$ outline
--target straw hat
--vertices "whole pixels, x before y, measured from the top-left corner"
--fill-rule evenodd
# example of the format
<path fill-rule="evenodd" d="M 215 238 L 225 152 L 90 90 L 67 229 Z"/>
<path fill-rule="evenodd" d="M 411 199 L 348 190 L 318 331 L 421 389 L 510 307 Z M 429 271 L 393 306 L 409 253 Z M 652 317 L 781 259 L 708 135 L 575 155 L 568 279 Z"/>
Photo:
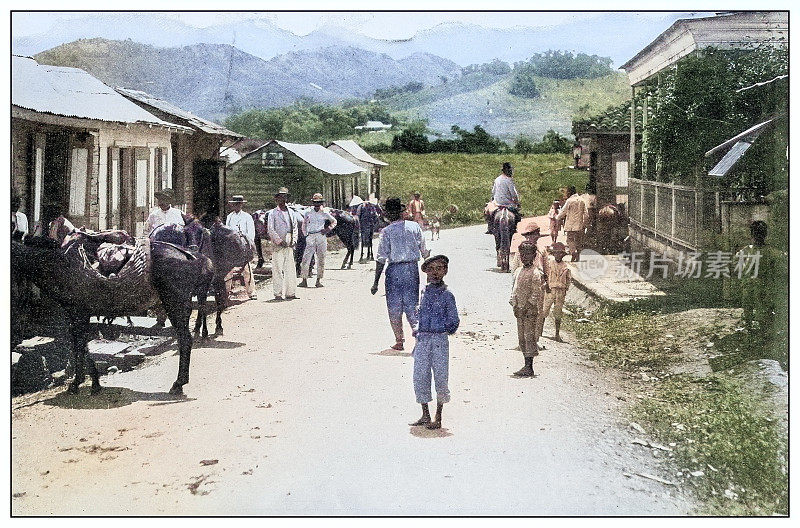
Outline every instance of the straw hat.
<path fill-rule="evenodd" d="M 354 195 L 348 206 L 349 207 L 354 207 L 364 203 L 364 199 L 363 201 L 359 196 L 355 195 Z"/>
<path fill-rule="evenodd" d="M 288 195 L 289 193 L 289 191 L 287 187 L 282 187 L 278 189 L 275 194 L 276 196 L 280 194 Z"/>
<path fill-rule="evenodd" d="M 161 190 L 153 192 L 156 199 L 160 198 L 170 202 L 174 201 L 174 191 L 170 188 L 166 188 Z"/>
<path fill-rule="evenodd" d="M 312 202 L 324 202 L 324 198 L 322 194 L 320 193 L 315 193 L 312 197 Z"/>
<path fill-rule="evenodd" d="M 242 203 L 247 203 L 247 200 L 244 199 L 243 195 L 233 195 L 229 201 L 227 202 L 232 203 L 239 203 L 244 204 Z"/>

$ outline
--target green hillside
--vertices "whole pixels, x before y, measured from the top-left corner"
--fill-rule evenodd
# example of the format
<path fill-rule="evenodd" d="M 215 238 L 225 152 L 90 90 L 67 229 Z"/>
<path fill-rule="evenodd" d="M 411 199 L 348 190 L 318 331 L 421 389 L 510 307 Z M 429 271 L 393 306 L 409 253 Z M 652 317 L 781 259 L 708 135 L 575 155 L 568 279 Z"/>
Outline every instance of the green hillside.
<path fill-rule="evenodd" d="M 530 155 L 526 158 L 521 155 L 511 154 L 444 154 L 381 153 L 375 155 L 390 165 L 382 170 L 382 198 L 398 196 L 407 201 L 411 192 L 417 191 L 421 193 L 429 213 L 442 212 L 451 204 L 457 205 L 460 211 L 454 220 L 459 224 L 477 223 L 483 221 L 483 208 L 491 198 L 491 189 L 494 178 L 499 174 L 503 162 L 510 161 L 515 168 L 514 177 L 521 196 L 522 210 L 525 215 L 539 215 L 546 214 L 553 199 L 559 197 L 559 188 L 574 185 L 582 191 L 588 178 L 588 173 L 567 168 L 571 163 L 569 156 L 554 154 Z"/>
<path fill-rule="evenodd" d="M 630 97 L 630 90 L 626 76 L 621 73 L 593 79 L 577 79 L 563 80 L 541 77 L 534 78 L 541 94 L 538 98 L 528 99 L 508 94 L 512 74 L 498 76 L 476 73 L 413 93 L 401 94 L 382 101 L 401 119 L 427 119 L 430 129 L 447 134 L 453 124 L 470 130 L 475 125 L 481 125 L 489 132 L 509 142 L 521 135 L 539 139 L 551 128 L 564 135 L 570 135 L 572 119 L 576 117 L 581 118 L 599 113 L 610 106 L 620 104 Z"/>

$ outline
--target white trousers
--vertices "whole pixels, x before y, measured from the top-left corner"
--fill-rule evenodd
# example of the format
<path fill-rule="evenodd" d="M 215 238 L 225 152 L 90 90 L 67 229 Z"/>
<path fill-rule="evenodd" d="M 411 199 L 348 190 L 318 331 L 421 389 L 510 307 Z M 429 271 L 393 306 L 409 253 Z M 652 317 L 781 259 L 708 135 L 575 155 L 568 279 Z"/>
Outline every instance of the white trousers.
<path fill-rule="evenodd" d="M 294 248 L 290 247 L 281 247 L 279 246 L 274 248 L 272 255 L 272 271 L 273 291 L 275 296 L 283 296 L 285 287 L 285 296 L 294 296 L 296 291 L 296 270 L 294 258 Z"/>
<path fill-rule="evenodd" d="M 301 263 L 301 275 L 304 280 L 309 277 L 309 269 L 312 256 L 316 256 L 317 280 L 319 281 L 323 278 L 324 270 L 325 257 L 327 249 L 327 238 L 325 234 L 319 233 L 308 234 L 306 241 L 306 245 Z"/>

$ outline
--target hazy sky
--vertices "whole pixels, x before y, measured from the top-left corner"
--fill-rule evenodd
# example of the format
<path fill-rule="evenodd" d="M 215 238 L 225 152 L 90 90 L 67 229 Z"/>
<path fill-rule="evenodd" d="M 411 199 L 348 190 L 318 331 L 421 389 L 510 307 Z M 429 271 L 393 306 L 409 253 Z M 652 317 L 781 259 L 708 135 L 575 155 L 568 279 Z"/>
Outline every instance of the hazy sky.
<path fill-rule="evenodd" d="M 528 26 L 533 27 L 552 26 L 599 16 L 599 13 L 576 12 L 537 12 L 533 13 L 481 12 L 357 12 L 346 13 L 338 12 L 319 13 L 299 12 L 274 12 L 270 13 L 258 12 L 224 13 L 212 12 L 163 13 L 195 27 L 204 27 L 247 18 L 258 18 L 271 20 L 275 25 L 299 35 L 304 35 L 324 25 L 335 25 L 376 38 L 393 39 L 409 38 L 421 29 L 427 29 L 444 22 L 463 22 L 498 28 L 513 26 Z M 12 13 L 12 31 L 15 38 L 44 33 L 63 19 L 83 16 L 84 13 L 47 12 L 43 13 L 19 13 Z M 642 15 L 655 18 L 665 18 L 669 13 L 655 12 Z M 429 3 L 427 8 L 435 8 L 437 3 Z M 216 7 L 226 7 L 222 3 L 217 3 Z"/>

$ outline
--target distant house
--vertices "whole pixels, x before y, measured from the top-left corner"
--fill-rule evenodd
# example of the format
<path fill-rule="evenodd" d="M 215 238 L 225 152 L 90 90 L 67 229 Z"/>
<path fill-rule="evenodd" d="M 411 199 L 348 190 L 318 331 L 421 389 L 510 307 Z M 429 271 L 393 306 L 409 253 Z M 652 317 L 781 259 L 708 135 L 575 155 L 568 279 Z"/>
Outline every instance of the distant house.
<path fill-rule="evenodd" d="M 349 161 L 363 168 L 368 176 L 364 178 L 364 181 L 360 181 L 355 193 L 363 199 L 367 199 L 370 194 L 373 194 L 380 199 L 381 167 L 388 166 L 388 164 L 371 156 L 365 151 L 353 140 L 339 140 L 331 143 L 327 148 L 343 157 Z"/>
<path fill-rule="evenodd" d="M 589 168 L 589 181 L 597 200 L 596 205 L 598 209 L 608 204 L 628 204 L 628 187 L 630 148 L 630 101 L 618 106 L 607 109 L 604 113 L 582 120 L 573 121 L 572 132 L 581 147 L 581 159 L 586 158 L 585 167 Z M 642 109 L 641 102 L 637 101 L 637 116 L 641 116 Z"/>
<path fill-rule="evenodd" d="M 383 130 L 387 130 L 392 128 L 392 124 L 385 124 L 380 121 L 367 121 L 365 125 L 358 125 L 354 127 L 356 130 L 375 131 Z"/>
<path fill-rule="evenodd" d="M 290 190 L 290 199 L 294 201 L 309 204 L 312 195 L 320 191 L 325 197 L 327 205 L 337 208 L 345 208 L 354 194 L 361 192 L 360 183 L 366 179 L 366 170 L 318 144 L 301 144 L 272 140 L 242 157 L 237 161 L 225 167 L 225 196 L 241 194 L 250 202 L 252 210 L 266 206 L 272 206 L 274 193 L 283 185 Z"/>
<path fill-rule="evenodd" d="M 220 148 L 220 157 L 224 160 L 227 165 L 234 163 L 250 152 L 265 145 L 267 141 L 259 139 L 245 138 L 241 138 L 230 145 Z"/>
<path fill-rule="evenodd" d="M 661 158 L 649 150 L 647 137 L 650 132 L 648 125 L 649 111 L 629 115 L 629 163 L 628 196 L 631 240 L 634 247 L 649 249 L 670 255 L 683 251 L 702 251 L 719 243 L 719 234 L 726 235 L 730 221 L 726 217 L 726 203 L 738 202 L 740 206 L 745 203 L 738 199 L 730 178 L 725 178 L 731 167 L 745 151 L 744 143 L 752 143 L 760 130 L 773 121 L 762 111 L 771 111 L 766 104 L 745 117 L 753 127 L 705 153 L 708 157 L 725 154 L 716 166 L 709 171 L 703 168 L 704 159 L 697 159 L 693 180 L 688 182 L 685 177 L 677 183 L 675 175 L 662 171 Z M 708 48 L 749 51 L 755 48 L 788 45 L 788 11 L 747 11 L 702 18 L 678 20 L 671 26 L 621 67 L 628 75 L 633 100 L 655 98 L 675 88 L 662 80 L 667 74 L 677 70 L 689 55 L 703 56 L 703 51 Z M 759 208 L 750 207 L 747 212 L 740 215 L 741 224 L 747 226 Z M 756 84 L 774 88 L 775 79 L 759 79 Z M 731 85 L 728 92 L 731 97 L 748 88 Z M 774 159 L 776 172 L 783 171 L 777 150 Z M 781 97 L 766 97 L 762 100 L 780 104 Z"/>
<path fill-rule="evenodd" d="M 220 148 L 242 138 L 240 134 L 231 131 L 220 125 L 204 119 L 163 100 L 141 91 L 120 88 L 116 88 L 119 93 L 159 118 L 191 128 L 195 132 L 190 135 L 174 135 L 172 139 L 172 177 L 169 181 L 167 177 L 155 182 L 156 190 L 167 187 L 174 188 L 179 202 L 185 204 L 186 210 L 194 213 L 207 212 L 218 214 L 221 210 L 220 203 L 223 198 L 221 181 L 223 164 L 220 157 Z"/>
<path fill-rule="evenodd" d="M 84 225 L 96 229 L 121 228 L 140 235 L 150 210 L 154 205 L 153 193 L 163 181 L 171 185 L 173 136 L 192 135 L 193 128 L 166 121 L 145 110 L 86 72 L 76 68 L 41 65 L 31 58 L 12 56 L 11 128 L 12 184 L 20 194 L 32 231 L 45 229 L 50 221 L 62 214 L 68 217 L 78 226 Z"/>

